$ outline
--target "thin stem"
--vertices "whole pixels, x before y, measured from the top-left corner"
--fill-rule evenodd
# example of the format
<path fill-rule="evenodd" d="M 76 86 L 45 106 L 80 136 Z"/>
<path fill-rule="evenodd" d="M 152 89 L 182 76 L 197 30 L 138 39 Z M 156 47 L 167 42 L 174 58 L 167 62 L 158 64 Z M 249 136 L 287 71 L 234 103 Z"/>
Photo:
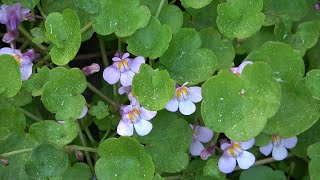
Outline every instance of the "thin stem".
<path fill-rule="evenodd" d="M 92 27 L 93 23 L 93 21 L 90 21 L 87 25 L 82 28 L 81 27 L 80 33 L 82 34 Z"/>
<path fill-rule="evenodd" d="M 47 18 L 47 16 L 44 12 L 39 2 L 37 5 L 37 7 L 40 13 L 43 18 Z"/>
<path fill-rule="evenodd" d="M 18 107 L 16 109 L 21 112 L 28 117 L 34 120 L 39 122 L 43 120 L 42 119 L 38 117 L 26 110 L 22 108 Z"/>
<path fill-rule="evenodd" d="M 105 46 L 104 41 L 100 39 L 99 38 L 99 43 L 100 51 L 103 61 L 103 63 L 105 67 L 109 66 L 108 58 L 105 50 L 106 49 Z"/>
<path fill-rule="evenodd" d="M 215 133 L 214 137 L 212 141 L 215 145 L 216 144 L 220 134 L 219 132 L 215 132 Z"/>
<path fill-rule="evenodd" d="M 99 151 L 95 148 L 87 147 L 75 145 L 71 145 L 69 146 L 65 146 L 66 151 L 67 150 L 72 150 L 70 151 L 77 150 L 88 152 L 91 152 L 96 153 Z"/>
<path fill-rule="evenodd" d="M 51 57 L 50 54 L 47 54 L 44 58 L 39 61 L 34 67 L 33 65 L 33 69 L 37 69 L 35 68 L 39 67 L 44 64 L 49 60 L 50 60 Z"/>
<path fill-rule="evenodd" d="M 178 176 L 168 176 L 164 178 L 167 180 L 172 180 L 181 179 L 181 175 L 176 175 Z"/>
<path fill-rule="evenodd" d="M 13 151 L 6 153 L 0 154 L 0 158 L 5 158 L 15 155 L 29 152 L 33 150 L 33 148 L 25 148 L 27 149 L 22 149 Z"/>
<path fill-rule="evenodd" d="M 155 17 L 157 18 L 159 15 L 161 11 L 165 1 L 167 0 L 161 0 L 161 1 L 156 12 Z"/>
<path fill-rule="evenodd" d="M 88 138 L 93 145 L 95 142 L 95 141 L 92 136 L 90 131 L 89 130 L 87 126 L 86 127 L 85 125 L 84 130 Z"/>
<path fill-rule="evenodd" d="M 170 5 L 174 4 L 176 1 L 177 0 L 173 0 L 168 4 Z"/>
<path fill-rule="evenodd" d="M 87 86 L 91 91 L 95 93 L 103 99 L 112 105 L 116 107 L 118 107 L 118 106 L 113 100 L 106 96 L 100 91 L 90 83 L 88 82 L 87 81 Z"/>
<path fill-rule="evenodd" d="M 154 65 L 154 59 L 149 58 L 149 64 L 152 68 Z"/>
<path fill-rule="evenodd" d="M 36 46 L 42 50 L 48 51 L 46 50 L 48 49 L 44 46 L 40 44 L 37 44 L 33 42 L 33 38 L 29 33 L 24 27 L 20 25 L 19 27 L 19 31 L 31 42 Z"/>
<path fill-rule="evenodd" d="M 101 144 L 106 138 L 107 138 L 110 131 L 110 127 L 103 136 L 100 141 Z"/>

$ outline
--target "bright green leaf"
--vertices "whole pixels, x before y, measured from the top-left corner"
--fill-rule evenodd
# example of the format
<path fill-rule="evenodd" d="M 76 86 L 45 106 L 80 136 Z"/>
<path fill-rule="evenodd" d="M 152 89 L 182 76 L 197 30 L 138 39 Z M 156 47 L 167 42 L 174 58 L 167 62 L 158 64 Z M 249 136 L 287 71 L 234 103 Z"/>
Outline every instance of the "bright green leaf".
<path fill-rule="evenodd" d="M 149 110 L 153 110 L 155 111 L 163 109 L 166 105 L 168 101 L 172 99 L 175 93 L 175 83 L 170 77 L 167 71 L 164 70 L 160 71 L 158 69 L 154 70 L 148 65 L 142 63 L 139 73 L 134 76 L 132 84 L 133 91 L 138 98 L 139 103 L 144 107 Z"/>
<path fill-rule="evenodd" d="M 81 44 L 80 23 L 77 13 L 71 9 L 65 9 L 61 14 L 57 12 L 51 13 L 47 16 L 45 24 L 46 30 L 45 36 L 55 45 L 50 52 L 51 58 L 54 63 L 58 65 L 64 65 L 74 58 L 77 53 L 79 49 Z"/>
<path fill-rule="evenodd" d="M 14 58 L 10 55 L 0 55 L 0 95 L 2 95 L 7 98 L 15 96 L 19 91 L 22 85 L 20 69 L 18 64 Z"/>
<path fill-rule="evenodd" d="M 43 93 L 41 99 L 46 109 L 53 113 L 56 113 L 56 119 L 61 120 L 76 119 L 81 113 L 86 102 L 85 98 L 81 94 L 86 88 L 86 79 L 84 75 L 81 70 L 77 69 L 70 69 L 68 70 L 62 67 L 58 67 L 51 70 L 49 76 L 49 81 L 44 85 L 43 89 Z"/>
<path fill-rule="evenodd" d="M 98 14 L 91 17 L 94 22 L 93 27 L 98 34 L 103 35 L 108 35 L 114 32 L 117 36 L 122 37 L 126 37 L 131 35 L 138 29 L 142 28 L 147 25 L 150 18 L 150 13 L 149 9 L 145 6 L 140 5 L 140 0 L 129 0 L 131 1 L 123 0 L 110 0 L 106 1 L 100 0 L 99 5 L 100 9 Z"/>
<path fill-rule="evenodd" d="M 165 178 L 160 176 L 160 175 L 156 173 L 154 177 L 153 176 L 153 180 L 167 180 Z"/>
<path fill-rule="evenodd" d="M 152 16 L 149 21 L 148 25 L 143 28 L 138 30 L 131 36 L 127 39 L 128 46 L 127 47 L 128 51 L 133 54 L 137 56 L 139 55 L 153 59 L 155 59 L 162 55 L 168 48 L 169 47 L 169 43 L 172 37 L 171 30 L 170 26 L 166 25 L 161 25 L 159 20 L 156 18 Z"/>
<path fill-rule="evenodd" d="M 311 180 L 316 180 L 318 179 L 320 175 L 320 170 L 319 172 L 320 166 L 319 162 L 320 160 L 320 142 L 318 142 L 308 147 L 308 156 L 310 157 L 311 161 L 310 161 L 308 166 L 309 168 L 309 172 Z"/>
<path fill-rule="evenodd" d="M 313 96 L 315 98 L 319 100 L 320 100 L 320 83 L 319 85 L 320 79 L 320 70 L 316 69 L 314 70 L 312 70 L 307 73 L 305 80 L 307 88 L 309 89 Z"/>
<path fill-rule="evenodd" d="M 268 118 L 272 117 L 278 110 L 280 103 L 280 84 L 274 79 L 272 70 L 266 63 L 257 62 L 245 67 L 240 76 L 234 74 L 229 71 L 223 70 L 216 76 L 215 76 L 203 84 L 202 89 L 202 93 L 203 99 L 201 109 L 203 119 L 206 125 L 214 131 L 223 132 L 231 139 L 237 141 L 246 141 L 252 139 L 260 133 L 266 124 Z M 240 93 L 244 90 L 244 94 Z"/>
<path fill-rule="evenodd" d="M 6 4 L 10 5 L 16 3 L 21 3 L 21 6 L 24 7 L 29 7 L 27 8 L 32 9 L 41 1 L 39 0 L 2 0 L 3 3 Z"/>
<path fill-rule="evenodd" d="M 283 172 L 279 170 L 274 170 L 271 168 L 267 166 L 256 166 L 258 167 L 253 167 L 247 170 L 245 170 L 241 173 L 240 178 L 240 180 L 246 180 L 253 179 L 257 179 L 258 176 L 259 178 L 259 180 L 285 180 L 287 179 L 284 173 L 285 172 Z"/>
<path fill-rule="evenodd" d="M 190 7 L 195 9 L 199 9 L 204 7 L 208 5 L 212 0 L 181 0 L 183 6 L 186 8 Z"/>
<path fill-rule="evenodd" d="M 49 81 L 49 74 L 50 70 L 47 66 L 43 66 L 41 69 L 39 68 L 36 70 L 38 71 L 36 75 L 35 73 L 29 80 L 25 81 L 24 81 L 23 85 L 26 89 L 27 90 L 32 93 L 33 96 L 38 96 L 42 95 L 43 91 L 43 87 L 46 82 Z"/>
<path fill-rule="evenodd" d="M 255 145 L 260 147 L 261 146 L 265 146 L 269 143 L 271 139 L 270 140 L 270 135 L 266 134 L 262 132 L 263 133 L 261 133 L 257 136 L 255 138 Z"/>
<path fill-rule="evenodd" d="M 92 175 L 91 174 L 89 166 L 87 164 L 80 162 L 75 164 L 71 167 L 70 167 L 63 173 L 62 178 L 64 180 L 74 180 L 75 178 L 75 176 L 77 180 L 86 180 L 90 179 Z"/>
<path fill-rule="evenodd" d="M 160 112 L 159 111 L 156 117 L 152 119 L 153 129 L 148 135 L 137 138 L 141 143 L 146 144 L 145 148 L 148 154 L 150 154 L 155 165 L 156 172 L 160 173 L 164 172 L 168 172 L 172 173 L 181 171 L 183 169 L 188 165 L 189 159 L 188 155 L 185 153 L 189 147 L 192 138 L 191 129 L 188 124 L 184 119 L 180 119 L 173 113 L 164 110 Z"/>
<path fill-rule="evenodd" d="M 201 40 L 199 34 L 194 29 L 186 28 L 181 28 L 177 33 L 173 35 L 173 39 L 170 43 L 168 50 L 160 57 L 160 61 L 166 68 L 172 78 L 179 84 L 184 84 L 185 82 L 189 82 L 189 85 L 197 84 L 208 79 L 215 71 L 217 63 L 216 56 L 211 50 L 203 48 L 200 49 L 201 45 Z"/>
<path fill-rule="evenodd" d="M 204 168 L 203 169 L 203 175 L 205 176 L 209 176 L 214 179 L 224 179 L 226 178 L 226 174 L 223 173 L 219 170 L 218 165 L 218 158 L 216 157 L 209 159 L 206 164 Z"/>
<path fill-rule="evenodd" d="M 247 38 L 258 32 L 262 25 L 264 21 L 264 15 L 261 11 L 263 7 L 263 0 L 227 0 L 226 3 L 219 4 L 217 9 L 218 13 L 217 24 L 220 31 L 225 35 L 231 38 L 238 38 L 242 39 Z"/>
<path fill-rule="evenodd" d="M 98 149 L 98 153 L 101 158 L 96 162 L 95 168 L 96 174 L 98 179 L 104 180 L 111 179 L 118 179 L 145 180 L 152 179 L 154 174 L 154 166 L 151 158 L 145 151 L 143 147 L 136 139 L 129 137 L 124 136 L 119 138 L 112 138 L 108 139 L 99 145 Z"/>
<path fill-rule="evenodd" d="M 13 97 L 8 99 L 11 103 L 12 104 L 16 106 L 19 106 L 20 107 L 28 104 L 32 102 L 32 97 L 31 93 L 27 91 L 23 86 L 21 90 L 20 90 L 18 94 Z"/>
<path fill-rule="evenodd" d="M 142 5 L 144 5 L 148 7 L 152 15 L 155 15 L 160 4 L 160 2 L 163 0 L 140 0 Z M 168 2 L 166 1 L 164 1 L 163 4 L 163 8 L 167 6 L 168 6 Z"/>
<path fill-rule="evenodd" d="M 170 26 L 171 28 L 172 33 L 174 34 L 182 27 L 183 23 L 183 14 L 179 7 L 178 7 L 174 5 L 171 5 L 163 7 L 158 18 L 161 23 L 162 24 L 166 24 Z"/>
<path fill-rule="evenodd" d="M 89 113 L 90 115 L 95 116 L 98 120 L 99 118 L 99 120 L 104 118 L 109 115 L 109 113 L 108 104 L 107 106 L 104 102 L 100 101 L 97 103 L 98 104 L 90 108 Z"/>

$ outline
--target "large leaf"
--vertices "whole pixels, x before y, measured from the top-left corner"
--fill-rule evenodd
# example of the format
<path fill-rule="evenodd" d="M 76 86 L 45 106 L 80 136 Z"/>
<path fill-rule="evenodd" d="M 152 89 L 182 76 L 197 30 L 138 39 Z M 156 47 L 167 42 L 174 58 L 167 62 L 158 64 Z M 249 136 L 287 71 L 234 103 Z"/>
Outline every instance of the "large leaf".
<path fill-rule="evenodd" d="M 161 23 L 162 24 L 166 24 L 170 26 L 171 28 L 172 33 L 175 33 L 182 27 L 183 23 L 183 14 L 179 7 L 178 7 L 174 5 L 170 5 L 163 7 L 158 18 Z"/>
<path fill-rule="evenodd" d="M 267 166 L 259 166 L 248 169 L 242 172 L 240 176 L 240 180 L 244 180 L 255 179 L 258 177 L 259 177 L 259 180 L 285 180 L 287 179 L 284 173 L 285 172 L 283 172 L 279 170 L 274 170 L 271 168 Z"/>
<path fill-rule="evenodd" d="M 191 7 L 192 8 L 199 9 L 204 7 L 208 5 L 212 0 L 181 0 L 182 4 L 185 8 Z"/>
<path fill-rule="evenodd" d="M 63 180 L 74 180 L 76 176 L 77 178 L 77 180 L 86 180 L 90 179 L 92 175 L 91 174 L 89 166 L 85 163 L 80 162 L 73 165 L 73 166 L 68 168 L 63 174 L 63 176 L 62 174 Z"/>
<path fill-rule="evenodd" d="M 314 70 L 312 70 L 308 72 L 305 79 L 306 85 L 310 92 L 312 93 L 313 97 L 319 100 L 320 100 L 320 83 L 319 85 L 320 79 L 320 70 L 316 69 Z"/>
<path fill-rule="evenodd" d="M 316 180 L 318 179 L 320 175 L 320 170 L 319 172 L 320 166 L 319 162 L 320 160 L 320 142 L 318 142 L 308 147 L 308 156 L 310 157 L 311 161 L 310 161 L 308 166 L 309 168 L 309 172 L 311 179 L 312 180 Z"/>

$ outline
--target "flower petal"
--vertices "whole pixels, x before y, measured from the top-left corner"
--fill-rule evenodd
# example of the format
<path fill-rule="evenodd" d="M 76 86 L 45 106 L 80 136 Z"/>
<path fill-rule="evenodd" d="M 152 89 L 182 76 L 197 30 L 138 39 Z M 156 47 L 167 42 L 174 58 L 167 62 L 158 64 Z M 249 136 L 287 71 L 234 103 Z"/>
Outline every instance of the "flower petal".
<path fill-rule="evenodd" d="M 82 112 L 78 118 L 79 119 L 83 118 L 87 113 L 88 111 L 88 107 L 85 105 L 82 111 Z"/>
<path fill-rule="evenodd" d="M 121 95 L 125 93 L 126 93 L 126 88 L 123 86 L 122 86 L 118 89 L 118 93 Z"/>
<path fill-rule="evenodd" d="M 228 156 L 224 153 L 220 158 L 218 162 L 218 166 L 221 172 L 226 173 L 230 173 L 235 169 L 236 163 L 236 159 L 232 157 Z"/>
<path fill-rule="evenodd" d="M 198 131 L 197 137 L 200 142 L 205 143 L 209 142 L 212 139 L 213 135 L 213 131 L 210 129 L 206 127 L 200 127 L 199 126 Z"/>
<path fill-rule="evenodd" d="M 254 145 L 255 141 L 256 140 L 252 139 L 251 140 L 244 142 L 239 142 L 242 148 L 242 149 L 246 150 L 249 149 Z"/>
<path fill-rule="evenodd" d="M 128 71 L 121 73 L 120 79 L 120 83 L 124 86 L 130 86 L 132 85 L 132 81 L 133 77 L 135 74 L 135 73 L 131 71 Z"/>
<path fill-rule="evenodd" d="M 188 100 L 184 100 L 180 101 L 179 105 L 179 109 L 182 114 L 185 115 L 189 115 L 195 112 L 196 108 L 195 104 L 191 101 L 187 99 Z"/>
<path fill-rule="evenodd" d="M 152 124 L 150 122 L 143 119 L 141 119 L 133 125 L 135 126 L 134 127 L 138 135 L 143 136 L 147 135 L 152 129 Z"/>
<path fill-rule="evenodd" d="M 130 68 L 133 72 L 138 73 L 139 71 L 139 67 L 140 69 L 141 64 L 145 63 L 145 59 L 141 56 L 139 56 L 133 59 L 132 60 L 130 66 Z"/>
<path fill-rule="evenodd" d="M 155 117 L 157 113 L 157 111 L 151 111 L 146 109 L 142 107 L 140 109 L 140 115 L 142 119 L 149 120 Z"/>
<path fill-rule="evenodd" d="M 196 103 L 201 101 L 202 100 L 201 89 L 200 87 L 194 86 L 196 87 L 192 87 L 188 88 L 188 97 L 192 102 Z"/>
<path fill-rule="evenodd" d="M 117 69 L 112 66 L 110 66 L 106 68 L 103 72 L 103 76 L 104 80 L 110 84 L 114 84 L 118 82 L 120 78 L 120 73 Z"/>
<path fill-rule="evenodd" d="M 179 105 L 179 101 L 174 97 L 174 98 L 170 100 L 167 104 L 165 108 L 169 111 L 172 112 L 176 112 L 178 109 Z"/>
<path fill-rule="evenodd" d="M 6 54 L 13 55 L 15 54 L 14 50 L 10 48 L 6 47 L 2 48 L 0 50 L 0 55 Z"/>
<path fill-rule="evenodd" d="M 127 52 L 123 54 L 121 58 L 124 59 L 128 58 L 130 55 L 130 53 L 127 53 Z"/>
<path fill-rule="evenodd" d="M 238 69 L 238 73 L 241 74 L 246 65 L 247 66 L 249 64 L 253 64 L 253 62 L 249 61 L 244 61 L 239 65 Z"/>
<path fill-rule="evenodd" d="M 272 142 L 270 141 L 268 145 L 260 147 L 259 148 L 260 152 L 266 156 L 267 156 L 271 153 L 273 146 Z"/>
<path fill-rule="evenodd" d="M 297 137 L 295 136 L 293 137 L 285 139 L 287 138 L 283 138 L 282 140 L 282 144 L 288 149 L 292 149 L 291 148 L 295 147 L 298 141 Z"/>
<path fill-rule="evenodd" d="M 128 121 L 120 120 L 120 121 L 117 127 L 117 133 L 122 136 L 132 136 L 133 134 L 133 124 L 132 124 Z"/>
<path fill-rule="evenodd" d="M 277 145 L 279 146 L 274 146 L 272 152 L 272 157 L 276 160 L 280 160 L 278 161 L 285 159 L 287 157 L 288 153 L 287 149 L 283 146 L 281 145 Z"/>
<path fill-rule="evenodd" d="M 198 156 L 202 153 L 201 152 L 204 148 L 204 146 L 199 142 L 201 141 L 199 141 L 195 140 L 197 141 L 192 141 L 192 142 L 189 148 L 190 153 L 194 156 Z"/>
<path fill-rule="evenodd" d="M 28 77 L 30 77 L 32 73 L 32 69 L 33 63 L 30 62 L 30 63 L 21 65 L 20 70 L 21 74 L 21 78 L 23 82 L 24 81 L 28 79 L 30 78 Z"/>
<path fill-rule="evenodd" d="M 240 168 L 243 169 L 247 169 L 254 164 L 255 160 L 255 156 L 251 153 L 247 151 L 243 151 L 243 153 L 238 157 L 236 159 L 238 163 Z"/>
<path fill-rule="evenodd" d="M 224 150 L 231 146 L 231 144 L 227 142 L 223 143 L 220 145 L 221 150 Z"/>

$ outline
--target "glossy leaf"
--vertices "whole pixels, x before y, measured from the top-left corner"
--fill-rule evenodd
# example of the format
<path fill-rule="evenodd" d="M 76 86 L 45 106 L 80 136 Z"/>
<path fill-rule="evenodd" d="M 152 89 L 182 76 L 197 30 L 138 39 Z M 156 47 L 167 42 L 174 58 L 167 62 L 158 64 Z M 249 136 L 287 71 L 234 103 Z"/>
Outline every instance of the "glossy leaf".
<path fill-rule="evenodd" d="M 245 170 L 241 173 L 240 178 L 240 180 L 255 179 L 258 177 L 262 180 L 285 180 L 287 179 L 285 175 L 282 171 L 277 170 L 273 170 L 273 169 L 267 166 L 256 166 L 258 167 L 253 167 L 247 170 Z"/>
<path fill-rule="evenodd" d="M 168 50 L 160 57 L 160 61 L 165 67 L 169 73 L 172 78 L 179 84 L 184 84 L 185 82 L 189 82 L 189 85 L 197 84 L 208 79 L 215 71 L 217 63 L 216 57 L 214 53 L 209 49 L 201 48 L 201 40 L 199 35 L 194 29 L 186 28 L 181 28 L 177 33 L 173 35 L 172 41 L 170 43 Z"/>
<path fill-rule="evenodd" d="M 314 70 L 312 70 L 308 72 L 305 79 L 306 85 L 309 90 L 313 96 L 315 98 L 319 100 L 320 100 L 320 84 L 319 86 L 320 78 L 320 70 L 316 69 Z"/>
<path fill-rule="evenodd" d="M 109 179 L 128 179 L 137 180 L 152 179 L 154 174 L 154 166 L 152 162 L 151 158 L 145 151 L 138 141 L 133 138 L 129 137 L 122 137 L 118 138 L 110 138 L 99 145 L 98 149 L 98 153 L 101 158 L 96 162 L 95 169 L 97 178 L 102 180 Z"/>
<path fill-rule="evenodd" d="M 42 95 L 43 91 L 43 87 L 48 80 L 49 82 L 49 74 L 50 70 L 47 66 L 43 66 L 41 69 L 39 68 L 36 70 L 38 71 L 37 74 L 35 74 L 28 80 L 23 83 L 23 85 L 26 89 L 27 90 L 32 93 L 33 96 L 38 96 Z"/>
<path fill-rule="evenodd" d="M 311 180 L 317 180 L 320 175 L 320 170 L 319 172 L 320 166 L 319 162 L 320 160 L 320 153 L 319 155 L 320 149 L 320 143 L 318 142 L 308 147 L 308 156 L 310 157 L 311 161 L 310 161 L 308 166 L 309 168 L 309 172 Z"/>
<path fill-rule="evenodd" d="M 89 113 L 90 115 L 94 116 L 98 119 L 102 119 L 109 115 L 109 113 L 108 104 L 107 106 L 104 102 L 100 101 L 97 103 L 98 104 L 90 108 Z"/>
<path fill-rule="evenodd" d="M 204 7 L 208 5 L 212 0 L 181 0 L 182 4 L 185 8 L 191 7 L 192 8 L 199 9 Z"/>
<path fill-rule="evenodd" d="M 154 70 L 148 65 L 142 63 L 139 73 L 134 76 L 132 84 L 133 91 L 138 98 L 139 103 L 144 107 L 149 110 L 154 110 L 156 111 L 162 109 L 166 106 L 167 102 L 172 99 L 175 93 L 175 86 L 174 82 L 170 77 L 167 71 L 164 70 L 160 71 L 158 69 Z"/>

